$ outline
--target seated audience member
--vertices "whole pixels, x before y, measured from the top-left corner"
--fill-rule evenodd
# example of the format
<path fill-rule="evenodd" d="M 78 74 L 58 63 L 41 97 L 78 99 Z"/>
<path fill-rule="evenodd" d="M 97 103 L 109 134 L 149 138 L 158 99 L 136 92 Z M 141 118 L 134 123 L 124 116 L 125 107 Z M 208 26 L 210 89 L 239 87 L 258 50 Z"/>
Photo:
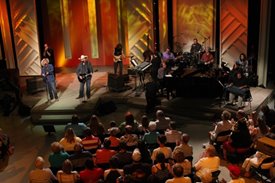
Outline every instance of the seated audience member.
<path fill-rule="evenodd" d="M 147 146 L 143 141 L 139 141 L 137 147 L 137 148 L 141 154 L 141 159 L 140 161 L 145 163 L 152 164 L 152 160 L 150 155 L 151 155 L 149 150 Z"/>
<path fill-rule="evenodd" d="M 132 179 L 136 182 L 146 182 L 146 181 L 148 177 L 151 173 L 151 165 L 147 163 L 142 162 L 141 159 L 141 154 L 138 148 L 137 148 L 133 151 L 132 155 L 132 159 L 133 161 L 131 164 L 125 165 L 123 169 L 125 175 L 131 175 Z"/>
<path fill-rule="evenodd" d="M 232 130 L 233 124 L 231 121 L 231 113 L 229 111 L 225 110 L 224 110 L 221 115 L 221 118 L 222 120 L 216 124 L 214 130 L 209 132 L 210 138 L 210 144 L 212 144 L 212 142 L 217 140 L 217 136 L 219 133 L 227 131 Z M 219 140 L 222 141 L 222 139 Z"/>
<path fill-rule="evenodd" d="M 100 148 L 101 144 L 101 142 L 99 138 L 100 137 L 97 137 L 93 135 L 91 130 L 90 129 L 86 129 L 88 130 L 85 130 L 85 138 L 83 138 L 81 143 L 83 146 L 84 150 L 86 150 L 92 153 L 93 154 L 95 153 L 98 148 Z"/>
<path fill-rule="evenodd" d="M 190 136 L 188 134 L 184 133 L 183 135 L 182 133 L 181 140 L 181 144 L 180 144 L 174 148 L 173 153 L 173 159 L 175 155 L 178 151 L 179 151 L 183 152 L 186 158 L 187 157 L 192 157 L 193 155 L 193 148 L 192 146 L 188 144 L 190 139 Z"/>
<path fill-rule="evenodd" d="M 165 135 L 167 139 L 167 146 L 171 147 L 173 151 L 174 147 L 175 149 L 176 143 L 177 143 L 181 141 L 182 132 L 177 130 L 176 129 L 177 125 L 176 127 L 176 123 L 175 121 L 171 121 L 169 125 L 169 130 L 168 128 L 165 132 Z"/>
<path fill-rule="evenodd" d="M 170 118 L 165 116 L 163 111 L 161 110 L 157 110 L 156 115 L 156 121 L 155 121 L 157 125 L 157 131 L 158 131 L 162 134 L 164 134 L 165 130 L 169 128 L 169 123 L 170 125 L 171 120 Z"/>
<path fill-rule="evenodd" d="M 111 142 L 110 149 L 117 150 L 119 149 L 120 139 L 116 137 L 119 132 L 117 131 L 120 130 L 116 128 L 112 128 L 111 130 L 110 128 L 110 136 L 105 138 L 105 139 L 109 139 Z"/>
<path fill-rule="evenodd" d="M 93 135 L 100 138 L 100 140 L 102 143 L 105 137 L 105 130 L 104 125 L 100 122 L 99 118 L 95 115 L 92 115 L 90 119 L 90 121 L 89 126 L 91 130 Z"/>
<path fill-rule="evenodd" d="M 29 182 L 32 183 L 42 182 L 45 183 L 51 183 L 57 180 L 55 176 L 49 168 L 44 168 L 44 163 L 45 163 L 43 158 L 39 156 L 38 156 L 35 161 L 35 170 L 32 170 L 29 175 Z"/>
<path fill-rule="evenodd" d="M 190 178 L 188 177 L 184 177 L 184 170 L 181 165 L 177 164 L 175 164 L 175 166 L 174 164 L 172 168 L 173 178 L 171 179 L 169 179 L 165 182 L 168 183 L 190 183 L 192 182 Z"/>
<path fill-rule="evenodd" d="M 248 87 L 246 78 L 244 77 L 243 76 L 241 72 L 237 72 L 235 77 L 233 78 L 231 83 L 227 86 L 227 90 L 229 93 L 229 103 L 233 105 L 234 105 L 235 96 L 236 97 L 238 97 L 238 101 L 237 105 L 240 109 L 242 107 L 244 98 L 248 97 L 250 94 L 251 96 L 250 91 Z"/>
<path fill-rule="evenodd" d="M 72 128 L 68 128 L 66 131 L 64 136 L 59 142 L 63 147 L 66 152 L 73 152 L 74 148 L 74 145 L 79 142 L 80 144 L 82 140 L 78 137 L 75 134 Z"/>
<path fill-rule="evenodd" d="M 74 147 L 74 152 L 69 158 L 69 159 L 72 163 L 74 168 L 74 170 L 78 171 L 78 172 L 84 169 L 85 167 L 85 163 L 87 159 L 92 159 L 92 154 L 88 151 L 83 151 L 83 147 L 80 143 L 76 143 L 76 145 Z"/>
<path fill-rule="evenodd" d="M 156 148 L 157 148 L 158 144 L 157 143 L 157 139 L 159 135 L 159 132 L 156 131 L 156 123 L 151 121 L 148 126 L 148 128 L 149 132 L 146 132 L 144 135 L 142 139 L 144 142 L 148 147 L 150 151 L 151 151 Z"/>
<path fill-rule="evenodd" d="M 79 118 L 77 114 L 74 114 L 72 117 L 71 123 L 68 123 L 65 127 L 65 132 L 68 128 L 72 128 L 74 131 L 76 135 L 76 136 L 80 137 L 84 137 L 85 134 L 84 133 L 87 128 L 87 127 L 84 123 L 80 123 L 79 120 Z"/>
<path fill-rule="evenodd" d="M 106 139 L 105 139 L 103 144 L 103 148 L 102 149 L 98 149 L 96 152 L 96 165 L 101 168 L 105 169 L 109 167 L 109 160 L 110 160 L 112 156 L 116 154 L 116 151 L 109 149 L 111 143 L 110 140 Z"/>
<path fill-rule="evenodd" d="M 104 179 L 106 183 L 116 183 L 117 178 L 121 176 L 124 176 L 124 172 L 123 169 L 120 169 L 117 167 L 118 163 L 118 159 L 116 157 L 112 157 L 109 161 L 109 166 L 110 168 L 104 171 Z"/>
<path fill-rule="evenodd" d="M 63 166 L 61 171 L 60 169 L 57 173 L 57 178 L 59 183 L 69 183 L 67 182 L 73 183 L 77 183 L 75 182 L 79 181 L 79 174 L 75 171 L 73 171 L 73 166 L 70 160 L 69 161 L 68 159 L 64 161 Z"/>
<path fill-rule="evenodd" d="M 247 125 L 247 120 L 244 118 L 240 119 L 239 119 L 233 128 L 232 134 L 230 136 L 228 141 L 224 142 L 223 147 L 223 155 L 225 160 L 227 160 L 227 156 L 229 155 L 232 156 L 232 155 L 239 158 L 242 158 L 242 155 L 246 154 L 250 149 L 251 143 L 252 145 L 252 141 Z M 234 158 L 234 161 L 238 159 Z"/>
<path fill-rule="evenodd" d="M 121 135 L 120 141 L 123 142 L 125 142 L 127 146 L 128 150 L 132 151 L 135 147 L 136 149 L 136 147 L 138 143 L 138 136 L 135 134 L 134 134 L 132 126 L 128 125 L 125 128 L 125 133 L 122 137 Z"/>
<path fill-rule="evenodd" d="M 265 123 L 266 122 L 262 119 L 260 118 L 257 120 L 258 126 L 250 125 L 249 127 L 249 131 L 252 138 L 252 141 L 254 142 L 258 141 L 256 140 L 267 135 L 270 129 Z"/>
<path fill-rule="evenodd" d="M 117 158 L 118 162 L 117 166 L 118 168 L 122 168 L 126 165 L 132 163 L 132 153 L 128 151 L 127 150 L 127 146 L 125 142 L 120 142 L 119 146 L 119 150 L 118 153 L 116 153 L 113 157 Z"/>
<path fill-rule="evenodd" d="M 271 156 L 269 156 L 259 151 L 257 151 L 254 155 L 249 158 L 246 158 L 242 165 L 242 167 L 245 171 L 244 176 L 246 177 L 250 177 L 251 174 L 250 169 L 252 167 L 258 168 L 261 163 L 262 163 L 264 159 L 265 159 Z"/>
<path fill-rule="evenodd" d="M 94 166 L 94 162 L 90 159 L 87 159 L 85 163 L 85 169 L 81 171 L 80 170 L 79 176 L 80 174 L 80 179 L 82 183 L 91 183 L 96 182 L 100 179 L 104 177 L 103 176 L 104 171 L 100 168 L 98 168 Z"/>
<path fill-rule="evenodd" d="M 142 137 L 144 136 L 144 134 L 149 132 L 148 128 L 149 124 L 149 121 L 147 115 L 143 115 L 141 119 L 141 123 L 140 121 L 141 124 L 139 126 L 139 132 Z"/>
<path fill-rule="evenodd" d="M 115 137 L 116 135 L 116 137 L 120 135 L 120 131 L 119 127 L 118 127 L 116 122 L 114 121 L 110 121 L 110 126 L 107 130 L 108 134 L 112 133 L 110 132 L 113 131 L 113 133 L 116 132 Z"/>
<path fill-rule="evenodd" d="M 194 166 L 195 170 L 195 180 L 200 180 L 203 182 L 210 182 L 212 179 L 212 172 L 216 171 L 219 169 L 220 163 L 220 159 L 217 155 L 216 157 L 216 151 L 214 146 L 210 145 L 205 149 L 205 150 L 201 159 L 199 159 L 197 163 L 196 162 Z"/>
<path fill-rule="evenodd" d="M 51 150 L 52 152 L 49 156 L 48 160 L 50 164 L 50 168 L 54 174 L 55 176 L 57 172 L 57 171 L 61 169 L 64 161 L 69 158 L 69 154 L 68 153 L 63 151 L 63 149 L 62 145 L 58 142 L 53 142 L 51 145 Z"/>
<path fill-rule="evenodd" d="M 161 182 L 165 182 L 167 179 L 171 178 L 171 168 L 169 163 L 166 163 L 166 160 L 164 154 L 161 152 L 159 152 L 156 156 L 156 164 L 152 166 L 152 174 L 156 175 L 159 179 Z"/>
<path fill-rule="evenodd" d="M 262 107 L 261 110 L 263 114 L 263 116 L 262 117 L 268 126 L 271 127 L 274 125 L 275 125 L 275 119 L 274 121 L 275 117 L 275 111 L 274 109 L 270 109 L 268 105 L 266 105 Z"/>
<path fill-rule="evenodd" d="M 187 159 L 186 158 L 183 152 L 182 151 L 178 151 L 174 154 L 173 158 L 175 162 L 175 164 L 178 164 L 182 166 L 184 171 L 184 176 L 191 176 L 191 174 L 192 162 L 191 162 Z"/>
<path fill-rule="evenodd" d="M 134 133 L 138 133 L 138 126 L 139 126 L 132 113 L 128 111 L 125 115 L 125 121 L 123 122 L 119 125 L 119 129 L 121 130 L 121 134 L 124 135 L 125 133 L 125 127 L 128 125 L 132 126 L 132 132 Z"/>
<path fill-rule="evenodd" d="M 241 171 L 241 170 L 237 165 L 229 165 L 228 167 L 228 171 L 229 169 L 231 179 L 228 183 L 245 183 L 246 181 L 242 178 L 240 177 Z M 223 183 L 227 183 L 223 178 L 220 182 Z"/>
<path fill-rule="evenodd" d="M 167 140 L 165 135 L 162 135 L 158 136 L 158 139 L 159 147 L 153 150 L 151 157 L 152 161 L 154 162 L 156 159 L 157 154 L 160 152 L 161 152 L 165 155 L 165 159 L 167 160 L 172 157 L 172 151 L 170 147 L 166 147 L 165 144 L 166 144 L 166 140 Z"/>

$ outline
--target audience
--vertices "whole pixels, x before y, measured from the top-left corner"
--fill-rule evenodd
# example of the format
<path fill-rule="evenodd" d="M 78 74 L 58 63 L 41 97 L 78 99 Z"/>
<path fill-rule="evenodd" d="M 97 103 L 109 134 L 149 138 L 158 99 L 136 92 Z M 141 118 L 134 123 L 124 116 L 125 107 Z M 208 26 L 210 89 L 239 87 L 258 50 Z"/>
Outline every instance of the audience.
<path fill-rule="evenodd" d="M 44 163 L 45 165 L 44 159 L 42 157 L 38 156 L 35 161 L 35 170 L 32 170 L 29 175 L 29 182 L 32 183 L 36 183 L 40 182 L 47 183 L 51 183 L 57 180 L 55 176 L 49 168 L 44 168 Z"/>
<path fill-rule="evenodd" d="M 231 180 L 227 183 L 245 183 L 246 181 L 242 178 L 240 177 L 241 171 L 239 167 L 235 165 L 230 165 L 229 164 L 228 169 L 230 173 Z M 224 179 L 220 182 L 222 183 L 226 183 L 226 182 Z"/>
<path fill-rule="evenodd" d="M 190 178 L 188 177 L 184 177 L 184 169 L 179 164 L 175 164 L 175 166 L 174 164 L 172 168 L 173 178 L 171 179 L 169 179 L 165 182 L 168 183 L 190 183 L 192 182 Z"/>
<path fill-rule="evenodd" d="M 158 130 L 161 134 L 165 134 L 164 133 L 166 130 L 167 128 L 168 130 L 171 119 L 170 118 L 165 116 L 164 112 L 161 110 L 157 110 L 156 115 L 156 121 L 155 121 L 157 125 L 157 132 Z"/>
<path fill-rule="evenodd" d="M 64 161 L 63 166 L 61 171 L 60 169 L 57 173 L 57 178 L 59 183 L 76 183 L 79 179 L 79 174 L 75 171 L 73 171 L 73 166 L 70 160 L 69 161 L 68 159 Z"/>
<path fill-rule="evenodd" d="M 90 183 L 97 182 L 99 179 L 103 178 L 103 173 L 104 173 L 103 169 L 95 167 L 94 163 L 91 159 L 87 159 L 85 163 L 85 169 L 81 171 L 80 170 L 79 176 L 80 174 L 80 179 L 82 183 Z"/>
<path fill-rule="evenodd" d="M 192 177 L 191 173 L 193 172 L 191 172 L 192 166 L 192 162 L 186 158 L 184 152 L 180 151 L 177 151 L 173 156 L 174 162 L 175 160 L 175 164 L 178 164 L 182 166 L 184 171 L 184 176 L 190 176 Z"/>
<path fill-rule="evenodd" d="M 153 122 L 151 121 L 148 126 L 148 132 L 145 133 L 142 139 L 148 147 L 150 150 L 151 151 L 156 148 L 157 148 L 158 144 L 157 143 L 157 139 L 159 135 L 159 132 L 156 131 L 156 122 Z"/>
<path fill-rule="evenodd" d="M 177 130 L 176 131 L 177 126 L 175 121 L 171 121 L 169 125 L 169 130 L 168 128 L 165 132 L 165 135 L 167 139 L 167 146 L 171 147 L 173 151 L 174 147 L 175 149 L 176 143 L 180 142 L 182 134 L 182 132 Z"/>
<path fill-rule="evenodd" d="M 114 150 L 118 150 L 120 142 L 120 139 L 116 137 L 120 130 L 118 128 L 114 127 L 111 129 L 110 128 L 110 132 L 109 137 L 104 138 L 107 139 L 109 139 L 111 142 L 110 148 Z"/>
<path fill-rule="evenodd" d="M 138 132 L 138 126 L 139 126 L 132 113 L 128 111 L 125 115 L 125 121 L 123 122 L 119 125 L 119 129 L 121 130 L 121 134 L 124 135 L 125 131 L 125 127 L 128 125 L 132 126 L 132 129 L 133 133 L 137 134 Z"/>
<path fill-rule="evenodd" d="M 88 151 L 89 151 L 94 154 L 99 147 L 100 149 L 101 143 L 100 138 L 93 135 L 91 130 L 90 129 L 86 129 L 88 130 L 85 130 L 85 138 L 83 138 L 81 144 L 82 144 L 84 149 Z"/>
<path fill-rule="evenodd" d="M 159 152 L 156 156 L 156 165 L 155 163 L 152 167 L 152 174 L 154 174 L 161 182 L 165 182 L 167 179 L 171 178 L 171 168 L 169 163 L 166 163 L 166 160 L 164 154 L 161 152 Z"/>
<path fill-rule="evenodd" d="M 184 133 L 183 133 L 181 137 L 181 143 L 177 146 L 174 148 L 173 153 L 173 159 L 175 155 L 175 153 L 177 153 L 179 151 L 183 152 L 186 158 L 187 157 L 192 157 L 193 155 L 193 148 L 192 146 L 188 144 L 190 139 L 190 136 L 188 134 Z"/>
<path fill-rule="evenodd" d="M 72 117 L 71 123 L 68 123 L 65 127 L 65 132 L 68 128 L 72 128 L 74 131 L 76 135 L 76 136 L 80 137 L 84 137 L 85 134 L 84 133 L 87 128 L 87 127 L 84 123 L 80 123 L 79 120 L 79 118 L 77 114 L 74 114 Z"/>
<path fill-rule="evenodd" d="M 153 150 L 151 157 L 152 161 L 154 162 L 156 159 L 157 154 L 160 152 L 162 152 L 164 155 L 166 160 L 167 160 L 172 157 L 172 151 L 170 147 L 166 147 L 165 144 L 166 144 L 166 140 L 167 140 L 165 135 L 162 135 L 158 136 L 158 139 L 159 147 Z"/>
<path fill-rule="evenodd" d="M 127 146 L 125 142 L 120 142 L 119 147 L 119 149 L 118 153 L 116 153 L 113 157 L 117 158 L 118 162 L 117 161 L 117 166 L 118 168 L 122 168 L 126 165 L 132 163 L 132 153 L 128 151 L 127 150 Z"/>
<path fill-rule="evenodd" d="M 103 148 L 97 150 L 96 153 L 95 159 L 96 163 L 97 166 L 101 168 L 105 169 L 109 167 L 109 160 L 110 160 L 112 156 L 116 154 L 116 151 L 109 149 L 111 143 L 110 140 L 106 139 L 105 139 L 103 144 Z"/>
<path fill-rule="evenodd" d="M 126 125 L 125 129 L 125 133 L 120 139 L 121 142 L 125 142 L 127 146 L 128 150 L 133 151 L 136 147 L 138 143 L 138 136 L 134 133 L 133 128 L 132 126 L 128 125 Z"/>
<path fill-rule="evenodd" d="M 268 105 L 264 105 L 263 107 L 262 105 L 261 111 L 263 114 L 263 116 L 262 117 L 268 126 L 271 127 L 274 125 L 275 125 L 274 118 L 275 120 L 275 110 L 271 109 L 270 109 Z"/>
<path fill-rule="evenodd" d="M 82 140 L 78 137 L 75 134 L 73 129 L 72 128 L 68 128 L 65 132 L 65 134 L 63 138 L 61 139 L 59 143 L 63 146 L 64 150 L 68 152 L 69 153 L 73 152 L 75 144 L 77 143 L 81 143 Z"/>
<path fill-rule="evenodd" d="M 106 183 L 116 183 L 116 179 L 119 177 L 124 175 L 124 173 L 123 169 L 120 169 L 117 167 L 118 163 L 118 159 L 115 157 L 111 157 L 113 158 L 110 158 L 109 162 L 109 166 L 110 168 L 104 171 L 104 179 Z"/>
<path fill-rule="evenodd" d="M 92 115 L 90 119 L 90 121 L 89 126 L 91 130 L 93 135 L 100 138 L 100 139 L 103 143 L 105 136 L 105 129 L 103 125 L 100 121 L 99 119 L 96 115 Z"/>

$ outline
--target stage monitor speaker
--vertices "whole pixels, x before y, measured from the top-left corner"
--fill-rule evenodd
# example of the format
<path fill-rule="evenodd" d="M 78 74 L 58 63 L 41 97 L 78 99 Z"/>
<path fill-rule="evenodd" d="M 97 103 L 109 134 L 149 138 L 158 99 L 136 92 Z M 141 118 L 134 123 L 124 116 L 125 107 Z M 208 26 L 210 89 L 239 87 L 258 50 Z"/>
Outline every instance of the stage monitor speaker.
<path fill-rule="evenodd" d="M 109 73 L 108 76 L 108 87 L 110 91 L 121 92 L 121 91 L 125 91 L 125 86 L 124 88 L 125 81 L 125 77 L 123 76 L 121 76 Z"/>
<path fill-rule="evenodd" d="M 116 111 L 117 108 L 115 103 L 114 102 L 110 100 L 108 101 L 104 101 L 101 99 L 99 99 L 96 104 L 95 109 L 95 113 L 99 116 L 101 116 L 109 114 Z"/>
<path fill-rule="evenodd" d="M 26 79 L 26 83 L 27 91 L 29 94 L 33 94 L 37 92 L 45 90 L 45 84 L 42 78 L 40 77 L 34 77 L 32 78 Z"/>

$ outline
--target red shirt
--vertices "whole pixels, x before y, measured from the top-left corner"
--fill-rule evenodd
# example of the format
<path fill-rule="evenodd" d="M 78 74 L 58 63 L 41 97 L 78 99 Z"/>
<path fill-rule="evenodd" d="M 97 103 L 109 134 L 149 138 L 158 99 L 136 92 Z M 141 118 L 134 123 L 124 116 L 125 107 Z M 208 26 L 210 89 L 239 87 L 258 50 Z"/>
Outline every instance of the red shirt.
<path fill-rule="evenodd" d="M 96 152 L 96 163 L 98 164 L 102 164 L 109 163 L 110 158 L 115 154 L 116 154 L 116 151 L 107 149 L 102 148 L 104 149 L 98 149 Z"/>
<path fill-rule="evenodd" d="M 104 171 L 100 168 L 95 168 L 92 170 L 86 169 L 82 171 L 79 173 L 80 177 L 80 180 L 84 183 L 92 183 L 96 182 L 101 178 L 103 177 Z"/>

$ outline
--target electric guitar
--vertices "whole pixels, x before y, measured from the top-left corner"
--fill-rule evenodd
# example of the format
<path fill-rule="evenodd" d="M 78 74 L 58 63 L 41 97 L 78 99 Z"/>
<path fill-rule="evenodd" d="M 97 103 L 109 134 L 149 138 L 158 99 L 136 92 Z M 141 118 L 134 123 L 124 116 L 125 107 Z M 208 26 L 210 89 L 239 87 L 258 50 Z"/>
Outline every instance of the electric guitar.
<path fill-rule="evenodd" d="M 122 61 L 122 55 L 117 55 L 119 56 L 114 55 L 113 58 L 114 56 L 113 60 L 115 63 L 119 61 Z"/>

